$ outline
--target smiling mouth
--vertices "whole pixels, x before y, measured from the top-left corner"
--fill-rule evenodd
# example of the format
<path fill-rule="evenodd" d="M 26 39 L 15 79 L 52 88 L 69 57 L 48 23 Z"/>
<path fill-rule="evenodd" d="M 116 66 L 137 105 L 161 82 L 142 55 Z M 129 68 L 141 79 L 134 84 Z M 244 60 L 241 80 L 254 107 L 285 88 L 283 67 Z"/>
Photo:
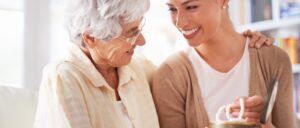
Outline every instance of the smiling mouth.
<path fill-rule="evenodd" d="M 186 30 L 180 29 L 181 33 L 187 36 L 191 35 L 197 32 L 198 30 L 199 32 L 200 27 L 197 27 L 192 29 Z"/>
<path fill-rule="evenodd" d="M 196 37 L 196 35 L 201 29 L 201 27 L 196 27 L 192 29 L 188 29 L 186 30 L 180 29 L 180 31 L 186 39 L 190 39 L 194 37 L 195 35 Z"/>

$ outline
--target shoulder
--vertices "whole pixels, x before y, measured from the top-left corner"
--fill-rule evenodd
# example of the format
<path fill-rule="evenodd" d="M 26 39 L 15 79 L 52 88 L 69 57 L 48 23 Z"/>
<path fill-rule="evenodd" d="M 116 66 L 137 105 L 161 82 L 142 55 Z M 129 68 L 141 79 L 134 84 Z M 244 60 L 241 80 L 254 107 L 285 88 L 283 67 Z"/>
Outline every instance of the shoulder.
<path fill-rule="evenodd" d="M 136 56 L 138 57 L 134 57 L 130 63 L 129 62 L 128 67 L 134 71 L 139 77 L 144 76 L 145 76 L 148 82 L 149 83 L 151 84 L 153 76 L 154 71 L 155 73 L 156 68 L 157 68 L 155 64 L 154 64 L 149 60 L 145 57 L 144 57 Z"/>
<path fill-rule="evenodd" d="M 186 79 L 189 79 L 191 77 L 193 70 L 190 62 L 188 58 L 185 53 L 181 51 L 182 52 L 177 52 L 168 57 L 159 67 L 155 73 L 154 76 L 154 82 L 159 83 L 163 81 L 169 81 L 173 83 L 174 83 L 175 86 L 183 84 L 187 84 L 183 82 L 189 81 Z"/>
<path fill-rule="evenodd" d="M 162 93 L 171 92 L 175 94 L 178 94 L 183 97 L 186 95 L 187 91 L 187 87 L 190 86 L 191 82 L 194 77 L 193 71 L 189 60 L 184 52 L 177 52 L 168 57 L 159 67 L 154 74 L 153 82 L 152 91 L 154 95 L 161 95 L 157 93 Z"/>
<path fill-rule="evenodd" d="M 74 65 L 71 63 L 67 61 L 60 61 L 58 62 L 54 62 L 49 64 L 45 66 L 43 72 L 47 74 L 51 74 L 55 75 L 53 74 L 60 75 L 66 75 L 70 74 L 68 75 L 75 73 L 75 72 L 79 72 L 79 68 L 78 68 Z"/>
<path fill-rule="evenodd" d="M 59 61 L 61 62 L 57 62 L 49 64 L 44 68 L 43 75 L 40 87 L 40 94 L 42 96 L 48 95 L 49 96 L 57 96 L 61 98 L 67 96 L 76 96 L 81 94 L 82 93 L 81 88 L 83 80 L 84 80 L 81 75 L 83 75 L 77 67 L 71 63 L 66 61 Z M 41 93 L 44 93 L 47 92 L 45 95 Z"/>
<path fill-rule="evenodd" d="M 139 68 L 145 69 L 148 70 L 146 69 L 152 70 L 156 68 L 156 65 L 151 62 L 150 60 L 145 57 L 137 56 L 138 57 L 134 57 L 130 63 L 129 62 L 128 66 L 134 69 Z"/>
<path fill-rule="evenodd" d="M 281 49 L 275 46 L 265 46 L 258 49 L 254 48 L 250 48 L 249 52 L 252 59 L 259 60 L 257 61 L 252 61 L 258 63 L 263 66 L 268 67 L 273 71 L 280 72 L 286 71 L 290 71 L 291 69 L 292 68 L 290 59 L 287 53 Z"/>
<path fill-rule="evenodd" d="M 74 85 L 74 82 L 79 80 L 80 77 L 78 77 L 82 74 L 79 68 L 78 68 L 73 64 L 67 61 L 61 61 L 57 62 L 51 63 L 45 66 L 43 70 L 43 74 L 42 85 L 55 86 L 56 86 L 68 83 L 73 83 Z"/>
<path fill-rule="evenodd" d="M 191 68 L 191 64 L 190 61 L 187 56 L 185 52 L 181 51 L 179 52 L 177 52 L 168 57 L 159 67 L 158 70 L 158 72 L 166 72 L 164 71 L 171 72 L 183 72 L 189 69 L 190 66 Z"/>
<path fill-rule="evenodd" d="M 250 48 L 250 51 L 253 52 L 257 52 L 260 56 L 264 57 L 276 57 L 277 60 L 278 59 L 289 59 L 289 58 L 286 52 L 279 48 L 275 46 L 263 46 L 263 47 L 256 49 L 258 48 Z M 274 58 L 272 58 L 274 59 L 276 59 Z"/>
<path fill-rule="evenodd" d="M 265 46 L 258 49 L 254 48 L 250 48 L 250 54 L 253 54 L 257 56 L 260 60 L 264 60 L 264 62 L 269 63 L 285 65 L 290 65 L 291 62 L 290 61 L 289 57 L 287 53 L 281 49 L 275 46 Z"/>

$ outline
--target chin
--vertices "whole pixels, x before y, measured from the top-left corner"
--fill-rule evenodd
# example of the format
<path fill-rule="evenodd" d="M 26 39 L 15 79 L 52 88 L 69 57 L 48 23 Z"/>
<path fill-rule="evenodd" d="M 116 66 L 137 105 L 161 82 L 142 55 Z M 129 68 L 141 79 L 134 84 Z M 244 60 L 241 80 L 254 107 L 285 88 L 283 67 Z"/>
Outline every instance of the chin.
<path fill-rule="evenodd" d="M 130 57 L 126 58 L 128 57 L 124 58 L 126 57 L 122 58 L 123 59 L 120 65 L 125 66 L 129 64 L 131 62 L 132 58 L 133 57 Z"/>
<path fill-rule="evenodd" d="M 127 60 L 124 64 L 124 65 L 128 65 L 131 61 L 131 59 Z"/>
<path fill-rule="evenodd" d="M 189 45 L 189 46 L 194 47 L 196 47 L 200 45 L 201 44 L 203 44 L 201 42 L 192 40 L 187 40 L 187 41 Z"/>

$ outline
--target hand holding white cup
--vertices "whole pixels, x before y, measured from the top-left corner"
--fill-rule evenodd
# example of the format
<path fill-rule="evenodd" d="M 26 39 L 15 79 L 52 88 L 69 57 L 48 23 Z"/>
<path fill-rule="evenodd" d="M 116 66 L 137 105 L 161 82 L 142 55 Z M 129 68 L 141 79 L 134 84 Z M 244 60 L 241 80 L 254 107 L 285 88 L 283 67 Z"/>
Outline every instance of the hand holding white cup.
<path fill-rule="evenodd" d="M 263 97 L 258 95 L 256 95 L 249 97 L 245 97 L 239 98 L 236 100 L 231 104 L 230 103 L 231 115 L 234 117 L 238 117 L 241 109 L 240 101 L 238 100 L 243 99 L 244 101 L 244 109 L 243 118 L 246 122 L 259 123 L 260 119 L 260 117 L 264 103 Z"/>

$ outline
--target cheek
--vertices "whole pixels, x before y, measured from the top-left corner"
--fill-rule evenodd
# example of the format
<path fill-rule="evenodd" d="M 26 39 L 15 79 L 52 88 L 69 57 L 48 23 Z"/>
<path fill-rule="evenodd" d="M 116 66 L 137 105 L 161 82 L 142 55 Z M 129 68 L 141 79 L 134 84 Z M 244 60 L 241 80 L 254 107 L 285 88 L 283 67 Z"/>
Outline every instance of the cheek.
<path fill-rule="evenodd" d="M 126 56 L 126 51 L 129 50 L 130 50 L 131 46 L 130 44 L 125 44 L 121 42 L 109 42 L 109 44 L 100 44 L 90 51 L 91 55 L 93 59 L 96 63 L 100 63 L 101 61 L 106 63 L 110 65 L 110 66 L 117 67 L 124 65 L 129 62 Z"/>
<path fill-rule="evenodd" d="M 202 20 L 204 32 L 207 35 L 211 35 L 217 31 L 218 31 L 219 27 L 220 29 L 221 19 L 220 14 L 216 12 L 207 12 L 206 15 L 203 15 L 203 20 Z"/>
<path fill-rule="evenodd" d="M 123 51 L 122 47 L 110 47 L 112 48 L 108 48 L 106 51 L 107 55 L 107 59 L 113 61 L 117 61 L 121 59 L 124 54 L 124 49 Z"/>
<path fill-rule="evenodd" d="M 120 66 L 124 65 L 128 63 L 130 59 L 127 55 L 126 57 L 126 52 L 127 50 L 125 49 L 129 49 L 125 46 L 113 46 L 115 47 L 111 47 L 106 50 L 107 55 L 106 56 L 108 61 L 110 61 L 111 65 L 116 66 Z"/>
<path fill-rule="evenodd" d="M 174 26 L 176 26 L 177 18 L 176 14 L 172 13 L 170 13 L 170 17 Z"/>
<path fill-rule="evenodd" d="M 213 16 L 208 23 L 208 25 L 207 25 L 212 33 L 213 33 L 217 32 L 220 28 L 222 26 L 220 26 L 222 21 L 221 20 L 220 16 L 216 16 L 219 14 L 216 14 L 214 18 Z"/>

